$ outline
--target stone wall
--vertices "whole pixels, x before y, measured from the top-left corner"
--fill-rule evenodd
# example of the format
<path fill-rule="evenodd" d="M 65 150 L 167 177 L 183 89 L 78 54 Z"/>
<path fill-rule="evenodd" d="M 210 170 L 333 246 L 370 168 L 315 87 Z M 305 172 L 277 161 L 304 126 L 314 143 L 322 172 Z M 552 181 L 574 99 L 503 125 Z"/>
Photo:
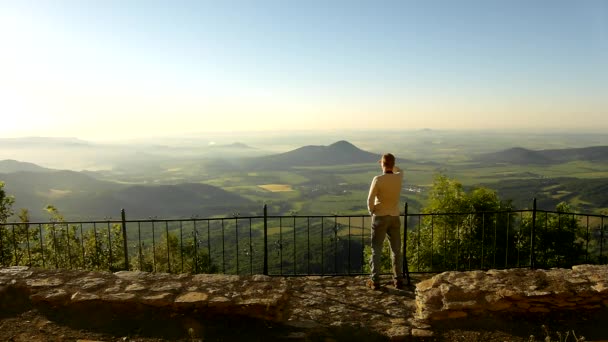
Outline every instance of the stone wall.
<path fill-rule="evenodd" d="M 244 336 L 253 336 L 257 340 L 339 340 L 366 341 L 403 340 L 410 336 L 412 327 L 408 321 L 414 312 L 413 290 L 400 290 L 387 286 L 381 291 L 373 291 L 365 286 L 366 277 L 273 277 L 260 275 L 170 274 L 123 271 L 114 273 L 79 270 L 55 270 L 20 267 L 0 268 L 0 327 L 2 317 L 13 316 L 34 309 L 54 321 L 81 329 L 110 332 L 119 336 L 146 335 L 173 340 L 193 336 L 205 340 L 242 341 Z"/>
<path fill-rule="evenodd" d="M 471 318 L 490 315 L 502 317 L 526 317 L 569 312 L 575 312 L 580 315 L 584 313 L 608 307 L 608 266 L 581 265 L 568 269 L 535 270 L 519 269 L 460 272 L 445 272 L 416 284 L 416 313 L 415 317 L 419 320 L 431 322 L 441 320 L 460 318 Z"/>
<path fill-rule="evenodd" d="M 608 266 L 581 265 L 568 269 L 536 270 L 521 269 L 442 273 L 431 277 L 414 276 L 415 288 L 395 289 L 389 277 L 383 278 L 380 290 L 374 291 L 365 286 L 366 276 L 350 277 L 285 277 L 220 275 L 158 274 L 125 271 L 115 273 L 78 270 L 54 270 L 19 267 L 0 268 L 0 319 L 34 309 L 55 321 L 85 329 L 110 330 L 118 334 L 143 334 L 171 339 L 194 335 L 210 341 L 215 335 L 226 341 L 240 340 L 243 334 L 263 336 L 265 341 L 279 339 L 372 341 L 403 340 L 432 335 L 435 328 L 445 327 L 448 322 L 467 321 L 477 322 L 480 316 L 520 318 L 526 315 L 540 317 L 558 312 L 593 312 L 608 307 Z"/>

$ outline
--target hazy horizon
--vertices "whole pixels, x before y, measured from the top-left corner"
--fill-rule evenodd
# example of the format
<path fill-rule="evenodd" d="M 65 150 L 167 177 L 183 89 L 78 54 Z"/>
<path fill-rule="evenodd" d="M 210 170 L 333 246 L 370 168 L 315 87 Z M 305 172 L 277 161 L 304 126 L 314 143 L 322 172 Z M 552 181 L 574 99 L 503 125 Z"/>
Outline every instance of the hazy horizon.
<path fill-rule="evenodd" d="M 608 129 L 608 3 L 604 1 L 540 1 L 529 2 L 437 1 L 415 3 L 410 1 L 281 3 L 268 1 L 219 3 L 203 2 L 153 2 L 123 1 L 83 2 L 64 1 L 42 2 L 0 1 L 0 39 L 6 52 L 0 55 L 0 90 L 0 137 L 47 136 L 76 137 L 86 140 L 120 140 L 194 133 L 200 131 L 231 134 L 236 132 L 406 130 L 429 128 L 437 130 L 516 130 L 602 132 Z"/>

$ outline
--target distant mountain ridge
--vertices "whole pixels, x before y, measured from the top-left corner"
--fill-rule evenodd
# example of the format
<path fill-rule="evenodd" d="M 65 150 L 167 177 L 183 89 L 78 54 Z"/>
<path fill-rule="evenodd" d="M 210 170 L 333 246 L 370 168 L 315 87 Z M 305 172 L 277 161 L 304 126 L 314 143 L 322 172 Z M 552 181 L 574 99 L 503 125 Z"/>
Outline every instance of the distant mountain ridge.
<path fill-rule="evenodd" d="M 0 146 L 22 147 L 41 146 L 47 147 L 50 146 L 66 145 L 69 146 L 89 146 L 92 144 L 90 142 L 76 138 L 66 137 L 24 137 L 20 138 L 0 138 Z"/>
<path fill-rule="evenodd" d="M 254 148 L 244 143 L 239 142 L 235 142 L 230 144 L 214 145 L 210 145 L 209 147 L 211 148 L 224 149 L 254 149 Z"/>
<path fill-rule="evenodd" d="M 6 193 L 15 197 L 14 209 L 27 208 L 33 220 L 47 220 L 42 209 L 50 204 L 56 206 L 66 217 L 88 219 L 102 219 L 106 217 L 118 217 L 121 208 L 126 209 L 130 218 L 144 218 L 155 216 L 166 218 L 171 217 L 211 216 L 233 211 L 247 212 L 251 209 L 258 209 L 257 205 L 248 199 L 211 185 L 195 183 L 183 183 L 172 185 L 131 185 L 99 180 L 81 172 L 62 170 L 41 169 L 48 171 L 23 171 L 0 173 L 0 181 L 5 182 Z"/>
<path fill-rule="evenodd" d="M 254 158 L 249 161 L 249 165 L 253 165 L 257 168 L 277 168 L 281 169 L 288 168 L 295 166 L 319 166 L 340 165 L 364 163 L 373 163 L 379 160 L 380 155 L 376 153 L 372 153 L 361 149 L 346 140 L 341 140 L 327 146 L 321 145 L 312 145 L 304 146 L 288 152 L 273 155 Z"/>
<path fill-rule="evenodd" d="M 608 162 L 608 146 L 591 146 L 593 147 L 541 150 L 531 150 L 519 147 L 516 147 L 497 152 L 483 154 L 474 159 L 477 161 L 491 163 L 505 163 L 521 165 L 544 165 L 562 163 L 574 161 Z"/>
<path fill-rule="evenodd" d="M 36 164 L 27 162 L 21 162 L 16 160 L 9 159 L 5 160 L 0 160 L 0 173 L 8 173 L 24 171 L 35 172 L 50 172 L 54 170 L 45 168 Z"/>

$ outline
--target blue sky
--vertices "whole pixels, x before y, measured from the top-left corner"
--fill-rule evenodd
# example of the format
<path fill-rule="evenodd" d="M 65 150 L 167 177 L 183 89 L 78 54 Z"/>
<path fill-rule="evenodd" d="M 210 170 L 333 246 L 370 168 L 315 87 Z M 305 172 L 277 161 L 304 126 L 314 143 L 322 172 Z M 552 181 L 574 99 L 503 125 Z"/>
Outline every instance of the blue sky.
<path fill-rule="evenodd" d="M 0 136 L 54 135 L 101 139 L 111 130 L 114 137 L 174 134 L 193 131 L 388 129 L 493 129 L 608 130 L 608 1 L 600 1 L 286 1 L 10 1 L 0 0 L 0 76 L 0 114 L 9 121 L 0 127 Z"/>

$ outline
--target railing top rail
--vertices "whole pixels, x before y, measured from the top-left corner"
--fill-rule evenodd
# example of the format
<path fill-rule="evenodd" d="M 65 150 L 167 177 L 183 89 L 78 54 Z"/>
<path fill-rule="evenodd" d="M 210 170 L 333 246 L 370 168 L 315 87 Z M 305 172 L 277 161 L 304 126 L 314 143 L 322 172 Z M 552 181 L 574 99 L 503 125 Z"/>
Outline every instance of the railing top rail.
<path fill-rule="evenodd" d="M 554 214 L 571 215 L 580 216 L 594 217 L 601 218 L 608 218 L 608 215 L 596 214 L 583 213 L 563 212 L 548 210 L 537 210 L 537 212 L 541 212 L 545 213 Z"/>
<path fill-rule="evenodd" d="M 53 225 L 51 224 L 60 225 L 68 225 L 91 224 L 118 224 L 122 222 L 121 220 L 92 220 L 90 221 L 41 221 L 19 222 L 11 222 L 1 223 L 0 221 L 0 226 L 7 225 L 21 225 L 25 224 L 30 225 Z"/>
<path fill-rule="evenodd" d="M 516 210 L 508 210 L 486 211 L 477 211 L 455 212 L 445 212 L 423 213 L 408 213 L 408 216 L 435 216 L 458 215 L 469 215 L 486 214 L 517 213 L 532 212 L 534 209 L 520 209 Z"/>
<path fill-rule="evenodd" d="M 349 218 L 357 217 L 355 218 L 369 217 L 369 214 L 352 214 L 348 215 L 344 214 L 330 214 L 326 215 L 268 215 L 267 218 L 322 218 Z M 404 214 L 400 214 L 401 217 Z"/>
<path fill-rule="evenodd" d="M 265 215 L 253 215 L 241 216 L 237 214 L 232 216 L 199 218 L 200 217 L 160 219 L 162 218 L 134 219 L 125 220 L 124 223 L 153 223 L 176 222 L 195 222 L 235 220 L 264 219 Z M 25 224 L 32 225 L 53 225 L 51 224 L 64 225 L 97 224 L 120 224 L 124 221 L 119 219 L 107 219 L 103 220 L 99 220 L 51 221 L 17 222 L 8 222 L 4 223 L 0 222 L 0 226 L 8 226 Z M 479 211 L 460 212 L 430 213 L 408 213 L 407 216 L 416 216 L 420 217 L 427 216 L 457 216 L 487 214 L 507 214 L 526 213 L 533 212 L 533 209 L 520 209 L 517 210 Z M 267 215 L 266 219 L 297 218 L 295 219 L 316 218 L 334 219 L 337 218 L 364 218 L 369 217 L 369 214 L 332 214 L 310 215 L 286 214 L 284 215 Z M 563 212 L 536 209 L 537 213 L 559 214 L 600 218 L 608 217 L 607 215 L 585 213 Z M 401 217 L 405 213 L 400 213 Z"/>
<path fill-rule="evenodd" d="M 175 222 L 211 221 L 233 220 L 236 219 L 263 219 L 265 216 L 225 216 L 227 217 L 213 218 L 192 218 L 156 219 L 130 219 L 123 221 L 126 223 L 152 223 Z M 91 224 L 119 224 L 123 222 L 122 220 L 92 220 L 90 221 L 49 221 L 23 222 L 14 222 L 0 223 L 0 225 L 13 225 L 20 224 L 39 225 L 53 224 L 68 225 Z"/>

